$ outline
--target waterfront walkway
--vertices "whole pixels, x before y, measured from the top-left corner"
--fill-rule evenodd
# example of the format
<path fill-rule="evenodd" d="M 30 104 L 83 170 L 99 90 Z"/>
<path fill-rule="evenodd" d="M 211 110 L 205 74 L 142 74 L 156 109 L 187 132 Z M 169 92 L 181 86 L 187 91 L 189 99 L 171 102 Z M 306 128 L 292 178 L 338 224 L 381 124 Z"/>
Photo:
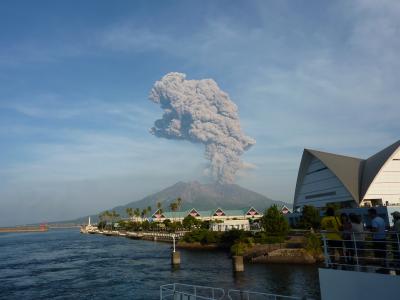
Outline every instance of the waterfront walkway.
<path fill-rule="evenodd" d="M 118 231 L 100 230 L 97 229 L 84 232 L 81 233 L 96 234 L 100 234 L 108 236 L 117 236 L 129 238 L 133 239 L 150 240 L 154 241 L 173 242 L 174 238 L 177 241 L 183 237 L 187 231 L 178 231 L 174 233 L 165 232 L 147 231 L 132 232 L 130 231 Z"/>

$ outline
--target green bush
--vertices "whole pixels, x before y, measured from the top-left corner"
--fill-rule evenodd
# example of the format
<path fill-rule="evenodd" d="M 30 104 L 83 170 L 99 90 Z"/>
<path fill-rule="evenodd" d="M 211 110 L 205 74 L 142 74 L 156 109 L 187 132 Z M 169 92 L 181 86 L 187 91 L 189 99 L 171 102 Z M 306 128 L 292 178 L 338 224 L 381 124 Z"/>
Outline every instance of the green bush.
<path fill-rule="evenodd" d="M 198 242 L 202 244 L 209 244 L 218 243 L 219 241 L 219 234 L 216 232 L 211 231 L 204 229 L 197 229 L 190 232 L 187 232 L 182 239 L 182 241 L 189 243 Z"/>
<path fill-rule="evenodd" d="M 235 229 L 231 229 L 233 230 L 226 231 L 222 233 L 221 238 L 221 244 L 226 245 L 224 246 L 231 247 L 236 241 L 241 240 L 251 235 L 248 233 L 243 230 Z"/>
<path fill-rule="evenodd" d="M 322 254 L 322 248 L 321 237 L 318 235 L 314 233 L 310 233 L 306 235 L 306 243 L 305 247 L 306 251 L 312 255 L 312 256 L 316 257 Z"/>
<path fill-rule="evenodd" d="M 272 205 L 271 207 L 266 210 L 262 218 L 261 219 L 261 224 L 265 232 L 268 236 L 279 236 L 285 238 L 287 235 L 289 231 L 289 226 L 288 222 L 281 212 L 278 209 L 276 205 Z"/>
<path fill-rule="evenodd" d="M 238 243 L 234 243 L 230 248 L 230 251 L 232 255 L 237 256 L 242 256 L 246 252 L 248 248 L 248 244 L 247 244 L 243 242 L 236 242 Z"/>
<path fill-rule="evenodd" d="M 259 232 L 255 235 L 254 239 L 256 243 L 265 244 L 269 244 L 282 243 L 284 242 L 286 238 L 285 236 L 277 235 L 270 235 L 264 232 Z"/>
<path fill-rule="evenodd" d="M 320 224 L 321 220 L 319 210 L 313 206 L 307 205 L 305 205 L 302 210 L 302 214 L 300 219 L 299 226 L 300 228 L 307 229 L 313 228 L 316 229 L 320 228 Z"/>

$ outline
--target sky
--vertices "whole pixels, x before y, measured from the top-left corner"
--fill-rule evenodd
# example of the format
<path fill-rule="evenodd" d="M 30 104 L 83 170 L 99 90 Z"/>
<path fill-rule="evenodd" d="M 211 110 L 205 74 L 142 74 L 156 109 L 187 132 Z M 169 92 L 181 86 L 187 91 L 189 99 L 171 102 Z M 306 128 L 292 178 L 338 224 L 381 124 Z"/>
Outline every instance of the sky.
<path fill-rule="evenodd" d="M 203 146 L 184 141 L 168 140 L 155 137 L 148 132 L 155 120 L 161 117 L 162 109 L 147 99 L 153 84 L 169 72 L 183 72 L 190 79 L 213 78 L 238 106 L 243 132 L 258 142 L 241 157 L 255 168 L 238 172 L 236 183 L 277 200 L 292 202 L 297 174 L 303 149 L 308 148 L 365 158 L 399 139 L 400 125 L 398 114 L 400 107 L 400 2 L 396 0 L 312 1 L 253 1 L 18 1 L 3 0 L 0 4 L 0 226 L 71 219 L 133 201 L 180 181 L 207 181 L 203 171 L 206 166 Z"/>

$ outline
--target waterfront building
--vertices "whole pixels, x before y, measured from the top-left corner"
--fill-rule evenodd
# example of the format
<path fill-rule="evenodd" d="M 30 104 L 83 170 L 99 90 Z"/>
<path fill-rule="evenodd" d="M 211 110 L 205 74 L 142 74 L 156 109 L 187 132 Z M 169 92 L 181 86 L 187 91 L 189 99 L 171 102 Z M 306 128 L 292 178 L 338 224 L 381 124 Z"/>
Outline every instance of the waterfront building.
<path fill-rule="evenodd" d="M 249 219 L 245 218 L 247 219 L 235 219 L 215 220 L 211 221 L 210 225 L 210 229 L 213 231 L 230 231 L 228 230 L 236 229 L 248 231 L 250 230 L 250 224 Z"/>
<path fill-rule="evenodd" d="M 294 210 L 299 209 L 305 205 L 312 205 L 320 208 L 325 207 L 329 204 L 335 204 L 342 208 L 353 208 L 367 206 L 393 206 L 400 205 L 400 140 L 366 159 L 357 158 L 330 153 L 315 150 L 305 149 L 301 161 L 298 174 L 294 198 Z"/>
<path fill-rule="evenodd" d="M 248 220 L 250 219 L 255 220 L 261 218 L 262 214 L 258 210 L 253 207 L 249 207 L 244 209 L 234 210 L 228 210 L 220 208 L 217 208 L 213 210 L 208 210 L 204 211 L 193 208 L 185 211 L 172 211 L 164 212 L 159 209 L 154 212 L 152 216 L 153 221 L 162 222 L 168 219 L 171 221 L 182 222 L 185 217 L 190 216 L 194 217 L 202 221 L 225 220 Z"/>

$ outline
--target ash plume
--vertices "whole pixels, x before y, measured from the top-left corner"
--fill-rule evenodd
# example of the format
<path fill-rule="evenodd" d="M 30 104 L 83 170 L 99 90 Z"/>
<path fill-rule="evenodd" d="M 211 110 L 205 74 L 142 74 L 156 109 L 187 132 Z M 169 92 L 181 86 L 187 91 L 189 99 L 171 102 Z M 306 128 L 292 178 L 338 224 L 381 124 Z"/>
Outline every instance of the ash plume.
<path fill-rule="evenodd" d="M 255 140 L 245 135 L 241 129 L 237 106 L 231 100 L 228 95 L 220 89 L 215 81 L 211 79 L 193 80 L 186 80 L 186 75 L 181 73 L 167 73 L 160 81 L 156 81 L 150 93 L 149 99 L 160 106 L 164 112 L 162 118 L 155 121 L 154 127 L 149 131 L 156 136 L 170 139 L 187 140 L 191 142 L 205 144 L 205 157 L 211 162 L 207 171 L 218 183 L 230 183 L 234 182 L 236 172 L 245 166 L 240 157 L 248 149 L 255 144 Z"/>

